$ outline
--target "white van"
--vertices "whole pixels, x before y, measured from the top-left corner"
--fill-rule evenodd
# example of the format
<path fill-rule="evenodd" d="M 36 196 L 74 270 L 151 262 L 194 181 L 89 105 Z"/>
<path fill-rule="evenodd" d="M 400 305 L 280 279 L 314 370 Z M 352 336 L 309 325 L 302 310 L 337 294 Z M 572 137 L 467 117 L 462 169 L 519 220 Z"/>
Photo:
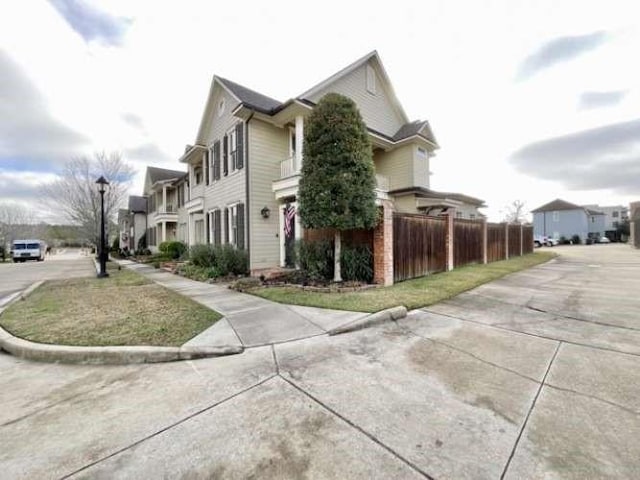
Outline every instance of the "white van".
<path fill-rule="evenodd" d="M 45 259 L 46 249 L 46 243 L 37 239 L 28 239 L 24 240 L 14 240 L 11 247 L 13 262 L 24 262 L 27 260 L 33 260 L 42 261 Z"/>

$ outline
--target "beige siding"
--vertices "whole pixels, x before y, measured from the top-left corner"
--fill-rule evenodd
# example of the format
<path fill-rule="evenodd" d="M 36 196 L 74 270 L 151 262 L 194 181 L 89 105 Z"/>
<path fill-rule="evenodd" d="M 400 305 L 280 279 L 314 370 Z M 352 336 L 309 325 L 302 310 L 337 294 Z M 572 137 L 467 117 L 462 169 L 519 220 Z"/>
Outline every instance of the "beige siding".
<path fill-rule="evenodd" d="M 430 188 L 429 160 L 428 153 L 425 155 L 418 153 L 418 147 L 417 145 L 413 147 L 413 182 L 416 187 Z"/>
<path fill-rule="evenodd" d="M 402 118 L 395 110 L 383 84 L 382 78 L 376 73 L 376 94 L 369 93 L 366 88 L 366 69 L 368 64 L 365 64 L 313 95 L 309 99 L 317 103 L 321 97 L 330 92 L 335 92 L 347 96 L 355 101 L 368 127 L 389 136 L 393 136 L 404 123 Z"/>
<path fill-rule="evenodd" d="M 250 201 L 250 209 L 247 223 L 251 225 L 250 238 L 250 263 L 252 269 L 275 267 L 279 265 L 280 256 L 278 204 L 272 190 L 272 182 L 280 177 L 280 162 L 289 155 L 288 130 L 275 127 L 262 121 L 253 119 L 249 124 L 249 151 Z M 262 218 L 260 211 L 266 205 L 272 213 L 268 219 Z"/>
<path fill-rule="evenodd" d="M 221 168 L 221 179 L 204 186 L 204 211 L 208 212 L 218 208 L 222 210 L 229 205 L 241 202 L 246 204 L 246 168 L 233 171 L 229 162 L 229 174 L 225 177 Z M 212 107 L 202 141 L 207 147 L 211 147 L 216 141 L 221 141 L 221 156 L 222 154 L 222 140 L 225 134 L 241 120 L 231 114 L 238 102 L 223 89 L 217 85 L 212 98 Z M 218 115 L 218 105 L 223 98 L 226 105 L 221 116 Z M 226 226 L 223 219 L 222 223 L 223 233 Z M 210 171 L 210 179 L 212 180 L 214 172 Z M 197 194 L 191 197 L 196 198 Z"/>
<path fill-rule="evenodd" d="M 414 155 L 414 147 L 411 145 L 407 145 L 389 152 L 376 151 L 374 155 L 374 160 L 376 172 L 389 178 L 390 190 L 413 187 L 413 179 L 414 173 L 413 169 Z"/>
<path fill-rule="evenodd" d="M 416 201 L 414 195 L 408 195 L 404 196 L 394 197 L 393 201 L 394 203 L 395 211 L 401 213 L 418 213 L 416 206 Z"/>

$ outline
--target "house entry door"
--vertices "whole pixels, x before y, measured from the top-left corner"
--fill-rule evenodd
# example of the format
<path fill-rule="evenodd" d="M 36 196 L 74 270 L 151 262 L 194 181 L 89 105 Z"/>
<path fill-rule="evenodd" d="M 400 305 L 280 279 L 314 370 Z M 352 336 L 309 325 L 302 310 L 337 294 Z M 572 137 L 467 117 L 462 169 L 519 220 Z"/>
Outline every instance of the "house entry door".
<path fill-rule="evenodd" d="M 285 262 L 285 267 L 291 268 L 295 268 L 295 232 L 296 210 L 294 206 L 290 204 L 286 204 L 284 211 L 284 232 L 283 230 L 284 238 Z"/>

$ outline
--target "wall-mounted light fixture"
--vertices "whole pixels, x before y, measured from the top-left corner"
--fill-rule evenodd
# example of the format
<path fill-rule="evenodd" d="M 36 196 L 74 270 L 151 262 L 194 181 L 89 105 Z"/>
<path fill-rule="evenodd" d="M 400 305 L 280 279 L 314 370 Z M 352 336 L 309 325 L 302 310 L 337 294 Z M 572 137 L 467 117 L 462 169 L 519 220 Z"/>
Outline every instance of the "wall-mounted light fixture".
<path fill-rule="evenodd" d="M 261 209 L 261 213 L 262 217 L 266 219 L 270 217 L 270 209 L 266 206 Z"/>

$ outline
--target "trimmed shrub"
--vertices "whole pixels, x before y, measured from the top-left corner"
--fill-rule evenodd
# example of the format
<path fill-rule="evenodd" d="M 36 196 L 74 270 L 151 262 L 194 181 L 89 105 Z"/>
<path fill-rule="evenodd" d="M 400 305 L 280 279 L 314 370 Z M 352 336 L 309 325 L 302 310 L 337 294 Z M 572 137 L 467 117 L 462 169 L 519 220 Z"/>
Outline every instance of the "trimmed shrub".
<path fill-rule="evenodd" d="M 146 231 L 140 238 L 138 241 L 137 248 L 137 250 L 143 251 L 141 250 L 146 250 L 147 248 Z"/>
<path fill-rule="evenodd" d="M 245 275 L 248 271 L 248 256 L 246 251 L 237 249 L 231 245 L 215 246 L 207 244 L 205 245 L 196 245 L 190 248 L 189 257 L 192 264 L 198 267 L 209 268 L 214 268 L 218 276 L 235 275 Z"/>
<path fill-rule="evenodd" d="M 158 247 L 160 252 L 167 255 L 172 259 L 176 260 L 180 258 L 184 255 L 187 250 L 187 246 L 183 242 L 177 241 L 168 241 L 166 242 L 162 242 Z"/>
<path fill-rule="evenodd" d="M 575 234 L 574 234 L 571 239 L 572 243 L 575 244 L 581 244 L 581 239 L 579 235 Z"/>
<path fill-rule="evenodd" d="M 365 246 L 345 247 L 341 253 L 341 267 L 343 279 L 349 281 L 357 281 L 371 283 L 373 279 L 373 256 L 371 250 Z"/>
<path fill-rule="evenodd" d="M 192 264 L 198 267 L 204 267 L 208 268 L 216 265 L 216 249 L 213 245 L 205 244 L 201 244 L 192 246 L 189 250 L 189 259 Z"/>
<path fill-rule="evenodd" d="M 310 242 L 302 240 L 297 243 L 297 257 L 301 269 L 310 280 L 318 281 L 323 280 L 327 281 L 333 278 L 334 270 L 334 265 L 333 258 L 334 254 L 332 241 L 324 240 Z"/>

